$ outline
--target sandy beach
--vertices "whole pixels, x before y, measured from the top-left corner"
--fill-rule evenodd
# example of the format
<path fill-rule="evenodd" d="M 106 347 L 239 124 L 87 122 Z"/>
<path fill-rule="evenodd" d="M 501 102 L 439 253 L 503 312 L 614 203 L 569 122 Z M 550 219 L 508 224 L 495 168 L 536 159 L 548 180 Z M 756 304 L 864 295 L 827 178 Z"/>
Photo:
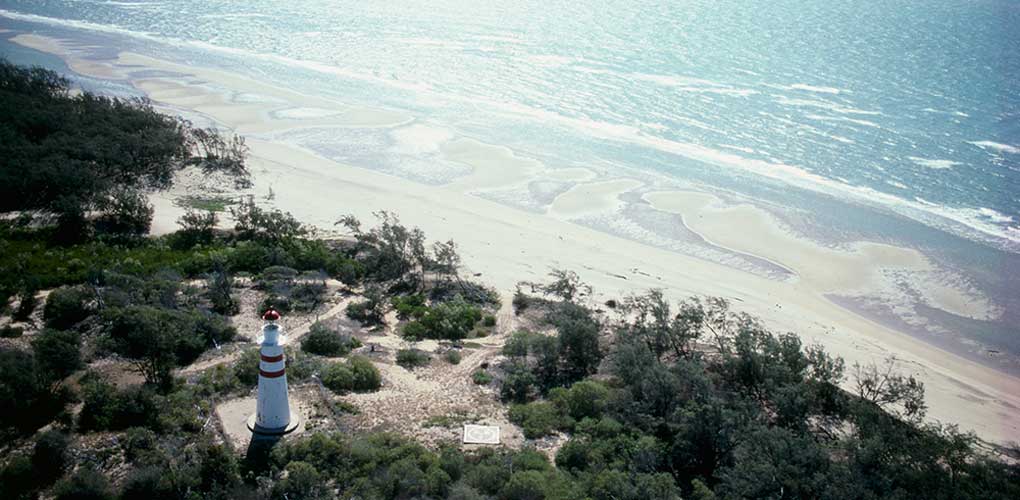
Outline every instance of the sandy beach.
<path fill-rule="evenodd" d="M 966 318 L 989 319 L 1000 314 L 991 302 L 963 284 L 938 279 L 932 261 L 916 250 L 863 240 L 845 248 L 828 248 L 794 234 L 767 211 L 750 203 L 733 203 L 713 194 L 679 190 L 644 192 L 640 202 L 720 251 L 768 262 L 790 276 L 778 279 L 600 231 L 577 222 L 582 218 L 614 213 L 624 198 L 645 185 L 640 178 L 598 178 L 585 168 L 556 168 L 502 146 L 447 134 L 417 123 L 421 118 L 396 110 L 371 109 L 300 94 L 220 71 L 181 65 L 123 51 L 113 60 L 86 60 L 72 43 L 34 35 L 18 35 L 11 41 L 63 58 L 73 71 L 87 76 L 124 82 L 145 93 L 160 109 L 200 116 L 247 137 L 256 199 L 273 192 L 272 204 L 327 232 L 336 231 L 335 220 L 348 213 L 370 222 L 372 212 L 386 210 L 397 214 L 404 223 L 421 227 L 431 240 L 456 240 L 466 267 L 482 281 L 509 293 L 517 282 L 542 280 L 552 268 L 573 269 L 595 288 L 597 302 L 659 287 L 669 296 L 710 295 L 728 298 L 735 309 L 759 316 L 774 330 L 796 332 L 806 344 L 816 343 L 846 360 L 848 367 L 896 358 L 899 370 L 915 375 L 925 384 L 930 419 L 957 424 L 990 442 L 1007 443 L 1020 437 L 1020 379 L 930 345 L 835 304 L 827 296 L 895 297 L 899 277 L 908 274 L 924 285 L 918 288 L 928 305 Z M 265 139 L 269 135 L 313 128 L 394 129 L 408 150 L 462 164 L 464 170 L 443 173 L 450 180 L 430 184 L 336 162 L 289 142 Z M 544 208 L 527 210 L 494 200 L 497 194 L 529 189 L 540 183 L 555 185 Z M 173 203 L 182 191 L 153 195 L 156 214 L 152 230 L 158 233 L 173 231 L 182 209 Z M 240 103 L 238 95 L 259 96 Z"/>

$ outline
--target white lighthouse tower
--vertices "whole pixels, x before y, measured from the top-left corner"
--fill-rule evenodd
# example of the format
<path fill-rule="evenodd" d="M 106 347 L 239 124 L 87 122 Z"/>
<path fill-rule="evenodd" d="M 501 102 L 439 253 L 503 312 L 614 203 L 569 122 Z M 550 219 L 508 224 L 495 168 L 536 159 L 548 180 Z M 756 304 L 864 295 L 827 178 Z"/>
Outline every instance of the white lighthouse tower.
<path fill-rule="evenodd" d="M 280 319 L 280 313 L 270 308 L 262 317 L 266 322 L 263 328 L 263 338 L 260 348 L 260 359 L 256 413 L 248 421 L 248 428 L 257 435 L 277 436 L 289 433 L 298 427 L 298 417 L 290 410 L 288 398 L 288 388 L 285 370 L 285 354 L 279 339 L 283 329 L 275 322 Z"/>

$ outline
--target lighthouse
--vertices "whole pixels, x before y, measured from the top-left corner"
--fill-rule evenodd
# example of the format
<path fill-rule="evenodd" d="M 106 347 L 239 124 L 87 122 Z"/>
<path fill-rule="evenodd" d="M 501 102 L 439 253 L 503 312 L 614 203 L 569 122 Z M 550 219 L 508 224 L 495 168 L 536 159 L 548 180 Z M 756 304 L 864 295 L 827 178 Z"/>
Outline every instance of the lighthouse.
<path fill-rule="evenodd" d="M 276 436 L 290 433 L 298 427 L 298 418 L 290 409 L 288 398 L 288 388 L 285 370 L 285 355 L 280 340 L 282 329 L 277 322 L 281 315 L 273 309 L 269 309 L 263 316 L 265 323 L 262 330 L 263 338 L 260 348 L 260 357 L 256 412 L 248 421 L 248 428 L 256 435 Z"/>

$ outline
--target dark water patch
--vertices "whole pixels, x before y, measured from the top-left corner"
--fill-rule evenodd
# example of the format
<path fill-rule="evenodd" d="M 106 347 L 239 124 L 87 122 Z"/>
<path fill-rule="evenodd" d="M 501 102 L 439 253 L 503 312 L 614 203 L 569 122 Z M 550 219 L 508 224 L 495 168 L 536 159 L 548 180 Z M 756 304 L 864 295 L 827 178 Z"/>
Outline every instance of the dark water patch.
<path fill-rule="evenodd" d="M 871 320 L 881 325 L 977 363 L 1013 376 L 1020 376 L 1020 357 L 1017 350 L 1006 351 L 998 349 L 983 341 L 973 337 L 980 326 L 974 325 L 967 329 L 957 329 L 965 322 L 971 322 L 993 329 L 998 329 L 993 322 L 978 321 L 954 316 L 959 320 L 954 322 L 949 319 L 955 315 L 920 304 L 914 304 L 915 311 L 941 331 L 937 331 L 932 328 L 911 324 L 885 304 L 877 302 L 873 299 L 825 294 L 826 298 L 837 305 Z M 988 349 L 1000 352 L 995 354 Z"/>

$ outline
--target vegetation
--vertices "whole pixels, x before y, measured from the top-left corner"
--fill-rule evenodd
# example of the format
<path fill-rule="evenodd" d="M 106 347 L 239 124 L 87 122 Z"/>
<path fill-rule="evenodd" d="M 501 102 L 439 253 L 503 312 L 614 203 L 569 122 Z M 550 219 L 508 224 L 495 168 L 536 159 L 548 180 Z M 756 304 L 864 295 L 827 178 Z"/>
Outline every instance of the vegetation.
<path fill-rule="evenodd" d="M 381 386 L 382 379 L 378 370 L 367 358 L 360 356 L 351 356 L 347 361 L 329 364 L 322 374 L 322 384 L 334 392 L 341 394 L 349 392 L 369 392 L 378 390 Z"/>
<path fill-rule="evenodd" d="M 98 96 L 87 92 L 76 94 L 70 92 L 69 81 L 52 72 L 36 68 L 21 68 L 0 59 L 0 117 L 4 139 L 0 144 L 0 200 L 0 211 L 51 216 L 57 220 L 61 238 L 78 241 L 92 233 L 122 236 L 138 236 L 147 233 L 152 212 L 141 195 L 142 190 L 170 188 L 176 171 L 192 166 L 211 172 L 227 172 L 244 184 L 249 176 L 243 164 L 247 149 L 241 138 L 224 139 L 213 129 L 199 129 L 186 122 L 156 112 L 148 102 Z M 87 220 L 90 213 L 100 214 L 94 221 Z"/>
<path fill-rule="evenodd" d="M 302 340 L 301 344 L 302 350 L 315 354 L 331 357 L 337 357 L 346 355 L 354 348 L 360 347 L 360 342 L 352 336 L 343 334 L 339 330 L 331 328 L 322 322 L 316 322 L 310 328 L 309 332 Z"/>
<path fill-rule="evenodd" d="M 460 340 L 466 338 L 472 330 L 482 319 L 482 314 L 479 308 L 458 297 L 451 301 L 424 308 L 420 318 L 412 321 L 405 325 L 403 331 L 404 337 L 410 340 L 420 340 L 424 338 L 435 339 Z"/>
<path fill-rule="evenodd" d="M 443 355 L 444 360 L 453 365 L 458 365 L 461 361 L 462 357 L 459 351 L 455 349 L 448 349 Z"/>
<path fill-rule="evenodd" d="M 424 351 L 415 348 L 399 349 L 396 354 L 396 360 L 397 364 L 409 370 L 427 365 L 430 363 L 431 359 L 430 355 Z"/>
<path fill-rule="evenodd" d="M 492 375 L 487 371 L 483 369 L 478 369 L 472 373 L 472 380 L 474 384 L 479 385 L 487 385 L 491 383 L 493 379 Z"/>

